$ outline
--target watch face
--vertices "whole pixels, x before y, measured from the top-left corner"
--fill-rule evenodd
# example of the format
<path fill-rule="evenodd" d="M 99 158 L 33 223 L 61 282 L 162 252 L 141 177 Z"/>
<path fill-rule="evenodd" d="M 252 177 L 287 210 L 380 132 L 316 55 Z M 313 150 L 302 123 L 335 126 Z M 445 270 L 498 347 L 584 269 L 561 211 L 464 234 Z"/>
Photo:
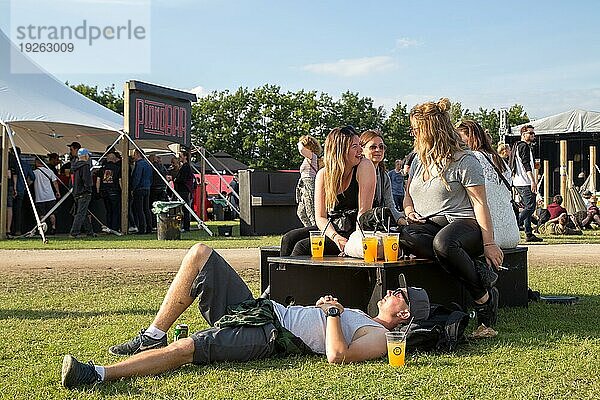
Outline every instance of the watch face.
<path fill-rule="evenodd" d="M 333 317 L 339 316 L 339 309 L 335 307 L 332 307 L 327 310 L 327 315 Z"/>

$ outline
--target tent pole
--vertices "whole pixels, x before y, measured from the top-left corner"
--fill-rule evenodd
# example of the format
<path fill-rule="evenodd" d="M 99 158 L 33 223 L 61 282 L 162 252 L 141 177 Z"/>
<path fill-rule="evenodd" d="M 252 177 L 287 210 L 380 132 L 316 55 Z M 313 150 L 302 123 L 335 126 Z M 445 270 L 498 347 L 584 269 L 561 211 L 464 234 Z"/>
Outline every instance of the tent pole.
<path fill-rule="evenodd" d="M 207 194 L 206 192 L 205 175 L 206 171 L 205 156 L 205 149 L 203 146 L 200 150 L 201 158 L 201 173 L 200 194 L 201 192 L 200 199 L 200 205 L 201 217 L 203 220 L 206 219 L 207 214 L 206 207 L 206 198 Z"/>
<path fill-rule="evenodd" d="M 560 193 L 564 200 L 566 199 L 567 191 L 567 140 L 560 140 Z"/>
<path fill-rule="evenodd" d="M 167 186 L 172 192 L 183 204 L 186 209 L 190 212 L 190 216 L 194 217 L 200 226 L 211 236 L 213 236 L 212 232 L 204 222 L 195 212 L 190 205 L 186 203 L 180 195 L 176 192 L 174 188 L 169 185 L 165 177 L 163 177 L 152 163 L 148 159 L 146 155 L 130 136 L 125 136 L 131 143 L 140 153 L 148 162 L 155 172 L 156 171 L 160 175 L 162 179 L 167 185 Z M 189 166 L 193 168 L 193 164 L 189 163 L 188 159 Z"/>
<path fill-rule="evenodd" d="M 7 217 L 7 208 L 8 186 L 8 147 L 7 132 L 5 127 L 1 124 L 2 134 L 2 140 L 1 173 L 0 206 L 0 240 L 6 239 Z"/>
<path fill-rule="evenodd" d="M 17 147 L 14 141 L 13 132 L 8 128 L 7 136 L 11 143 L 17 164 L 18 167 L 25 186 L 25 189 L 27 193 L 32 209 L 37 224 L 36 226 L 44 244 L 48 243 L 38 212 L 26 177 L 24 173 L 23 167 L 21 161 L 19 152 L 17 152 Z"/>
<path fill-rule="evenodd" d="M 574 162 L 573 160 L 569 160 L 568 162 L 568 166 L 567 171 L 568 169 L 567 177 L 568 175 L 567 184 L 567 189 L 573 186 L 573 176 L 574 166 Z"/>
<path fill-rule="evenodd" d="M 596 161 L 596 146 L 590 146 L 589 150 L 590 152 L 590 172 L 589 176 L 590 178 L 590 182 L 589 187 L 591 187 L 593 192 L 595 192 L 597 187 L 596 182 L 597 184 L 595 167 Z"/>
<path fill-rule="evenodd" d="M 549 203 L 550 195 L 550 164 L 549 160 L 544 160 L 543 163 L 544 175 L 546 178 L 544 181 L 544 208 L 546 208 Z"/>
<path fill-rule="evenodd" d="M 129 204 L 129 145 L 128 141 L 131 130 L 130 121 L 131 117 L 130 112 L 130 83 L 125 81 L 124 88 L 124 124 L 123 135 L 120 145 L 120 150 L 122 155 L 121 176 L 121 231 L 124 235 L 128 235 L 129 222 L 128 218 Z"/>

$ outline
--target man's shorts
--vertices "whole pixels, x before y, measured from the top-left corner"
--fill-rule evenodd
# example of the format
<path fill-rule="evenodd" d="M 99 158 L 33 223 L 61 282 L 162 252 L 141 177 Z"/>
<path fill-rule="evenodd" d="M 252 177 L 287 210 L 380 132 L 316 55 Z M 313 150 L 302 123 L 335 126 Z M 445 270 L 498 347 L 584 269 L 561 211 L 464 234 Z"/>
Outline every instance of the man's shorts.
<path fill-rule="evenodd" d="M 277 333 L 275 328 L 271 323 L 260 327 L 210 328 L 197 332 L 190 336 L 194 342 L 195 347 L 193 363 L 198 364 L 206 364 L 219 361 L 244 361 L 270 357 L 274 351 L 274 341 Z M 245 283 L 227 262 L 217 253 L 217 252 L 213 250 L 206 263 L 194 281 L 190 293 L 192 297 L 199 296 L 199 308 L 202 315 L 211 326 L 226 313 L 227 306 L 232 306 L 253 298 L 252 294 Z"/>
<path fill-rule="evenodd" d="M 13 204 L 13 200 L 14 198 L 9 191 L 7 198 L 7 208 L 12 208 Z"/>
<path fill-rule="evenodd" d="M 56 200 L 50 200 L 52 201 L 40 202 L 36 202 L 35 204 L 39 217 L 41 218 L 55 206 L 56 202 Z"/>

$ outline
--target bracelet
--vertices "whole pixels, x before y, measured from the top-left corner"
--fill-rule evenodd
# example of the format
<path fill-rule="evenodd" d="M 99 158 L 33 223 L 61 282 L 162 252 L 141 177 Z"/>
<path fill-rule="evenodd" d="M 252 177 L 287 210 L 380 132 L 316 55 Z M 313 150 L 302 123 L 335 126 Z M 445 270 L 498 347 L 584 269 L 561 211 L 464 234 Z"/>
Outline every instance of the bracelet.
<path fill-rule="evenodd" d="M 335 237 L 338 235 L 337 232 L 334 232 L 331 238 L 332 241 L 334 241 Z"/>
<path fill-rule="evenodd" d="M 496 243 L 494 242 L 487 242 L 489 243 L 484 243 L 483 245 L 484 247 L 489 246 L 496 245 Z"/>

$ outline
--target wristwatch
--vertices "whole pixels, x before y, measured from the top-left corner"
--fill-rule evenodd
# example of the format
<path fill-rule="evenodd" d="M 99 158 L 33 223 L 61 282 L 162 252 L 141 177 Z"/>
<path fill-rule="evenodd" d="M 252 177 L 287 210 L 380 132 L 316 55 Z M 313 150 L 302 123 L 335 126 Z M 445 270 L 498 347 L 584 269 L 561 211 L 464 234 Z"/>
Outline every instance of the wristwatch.
<path fill-rule="evenodd" d="M 340 311 L 337 307 L 333 306 L 329 308 L 328 308 L 326 313 L 327 317 L 339 317 L 340 315 Z"/>

